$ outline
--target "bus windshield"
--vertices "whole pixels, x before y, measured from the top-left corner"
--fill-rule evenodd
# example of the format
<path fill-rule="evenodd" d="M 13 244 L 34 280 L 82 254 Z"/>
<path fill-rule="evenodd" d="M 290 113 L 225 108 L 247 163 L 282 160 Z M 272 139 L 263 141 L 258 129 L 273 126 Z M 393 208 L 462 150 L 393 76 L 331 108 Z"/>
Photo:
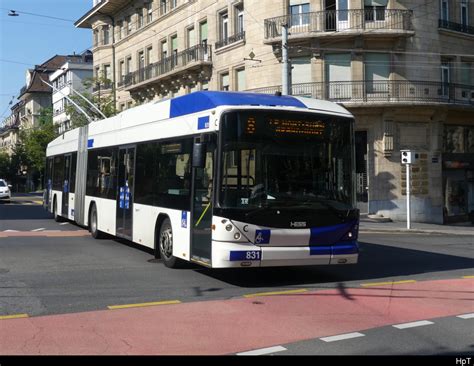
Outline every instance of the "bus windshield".
<path fill-rule="evenodd" d="M 267 208 L 297 207 L 302 208 L 346 210 L 353 208 L 353 162 L 352 119 L 312 113 L 255 110 L 229 112 L 223 115 L 221 125 L 221 164 L 218 200 L 219 208 L 252 211 L 261 211 Z"/>

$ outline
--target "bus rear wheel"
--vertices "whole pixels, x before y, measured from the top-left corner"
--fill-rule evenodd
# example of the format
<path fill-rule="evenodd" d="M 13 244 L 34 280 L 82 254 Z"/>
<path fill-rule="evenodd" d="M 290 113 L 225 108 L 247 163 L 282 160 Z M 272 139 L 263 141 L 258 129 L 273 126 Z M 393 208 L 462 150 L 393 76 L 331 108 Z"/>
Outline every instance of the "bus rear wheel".
<path fill-rule="evenodd" d="M 57 206 L 57 201 L 55 197 L 53 205 L 53 210 L 54 220 L 57 222 L 61 222 L 63 221 L 61 217 L 58 213 Z"/>
<path fill-rule="evenodd" d="M 98 218 L 97 209 L 95 203 L 91 208 L 89 220 L 89 230 L 91 233 L 92 237 L 96 239 L 100 239 L 104 237 L 104 234 L 100 231 L 98 229 Z"/>
<path fill-rule="evenodd" d="M 159 234 L 158 239 L 159 252 L 162 260 L 165 265 L 170 268 L 177 268 L 179 264 L 179 259 L 173 256 L 173 235 L 171 223 L 170 219 L 166 218 L 163 222 L 161 226 Z"/>

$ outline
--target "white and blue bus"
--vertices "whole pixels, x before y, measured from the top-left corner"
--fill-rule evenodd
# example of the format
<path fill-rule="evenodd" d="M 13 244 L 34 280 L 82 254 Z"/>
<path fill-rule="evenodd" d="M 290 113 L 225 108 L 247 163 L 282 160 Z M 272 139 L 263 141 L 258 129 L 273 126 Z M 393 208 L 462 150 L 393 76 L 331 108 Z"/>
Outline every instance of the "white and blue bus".
<path fill-rule="evenodd" d="M 48 144 L 45 200 L 45 205 L 57 220 L 68 219 L 88 228 L 95 239 L 106 235 L 124 238 L 151 249 L 169 267 L 178 266 L 181 261 L 189 261 L 214 268 L 344 264 L 357 263 L 359 211 L 355 207 L 354 118 L 345 108 L 333 103 L 309 98 L 248 93 L 201 91 L 163 101 L 154 102 L 126 110 L 115 116 L 67 132 Z"/>

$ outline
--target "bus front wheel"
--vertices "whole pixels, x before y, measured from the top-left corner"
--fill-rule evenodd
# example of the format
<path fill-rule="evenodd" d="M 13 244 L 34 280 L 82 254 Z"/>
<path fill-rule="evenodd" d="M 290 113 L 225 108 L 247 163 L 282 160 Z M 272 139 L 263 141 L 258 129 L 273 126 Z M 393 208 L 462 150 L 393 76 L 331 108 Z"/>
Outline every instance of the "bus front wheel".
<path fill-rule="evenodd" d="M 162 260 L 165 265 L 170 268 L 174 268 L 178 267 L 178 263 L 179 259 L 173 256 L 173 235 L 171 223 L 170 219 L 166 218 L 163 222 L 161 226 L 158 238 L 158 242 L 160 255 Z"/>

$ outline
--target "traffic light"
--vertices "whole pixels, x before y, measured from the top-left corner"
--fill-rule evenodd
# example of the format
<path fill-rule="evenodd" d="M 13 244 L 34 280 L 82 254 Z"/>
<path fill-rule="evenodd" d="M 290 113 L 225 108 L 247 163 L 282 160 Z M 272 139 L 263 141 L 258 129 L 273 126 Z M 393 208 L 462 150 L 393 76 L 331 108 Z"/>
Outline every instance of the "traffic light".
<path fill-rule="evenodd" d="M 404 164 L 413 164 L 418 160 L 419 156 L 419 154 L 413 151 L 407 150 L 401 150 L 401 163 Z"/>

